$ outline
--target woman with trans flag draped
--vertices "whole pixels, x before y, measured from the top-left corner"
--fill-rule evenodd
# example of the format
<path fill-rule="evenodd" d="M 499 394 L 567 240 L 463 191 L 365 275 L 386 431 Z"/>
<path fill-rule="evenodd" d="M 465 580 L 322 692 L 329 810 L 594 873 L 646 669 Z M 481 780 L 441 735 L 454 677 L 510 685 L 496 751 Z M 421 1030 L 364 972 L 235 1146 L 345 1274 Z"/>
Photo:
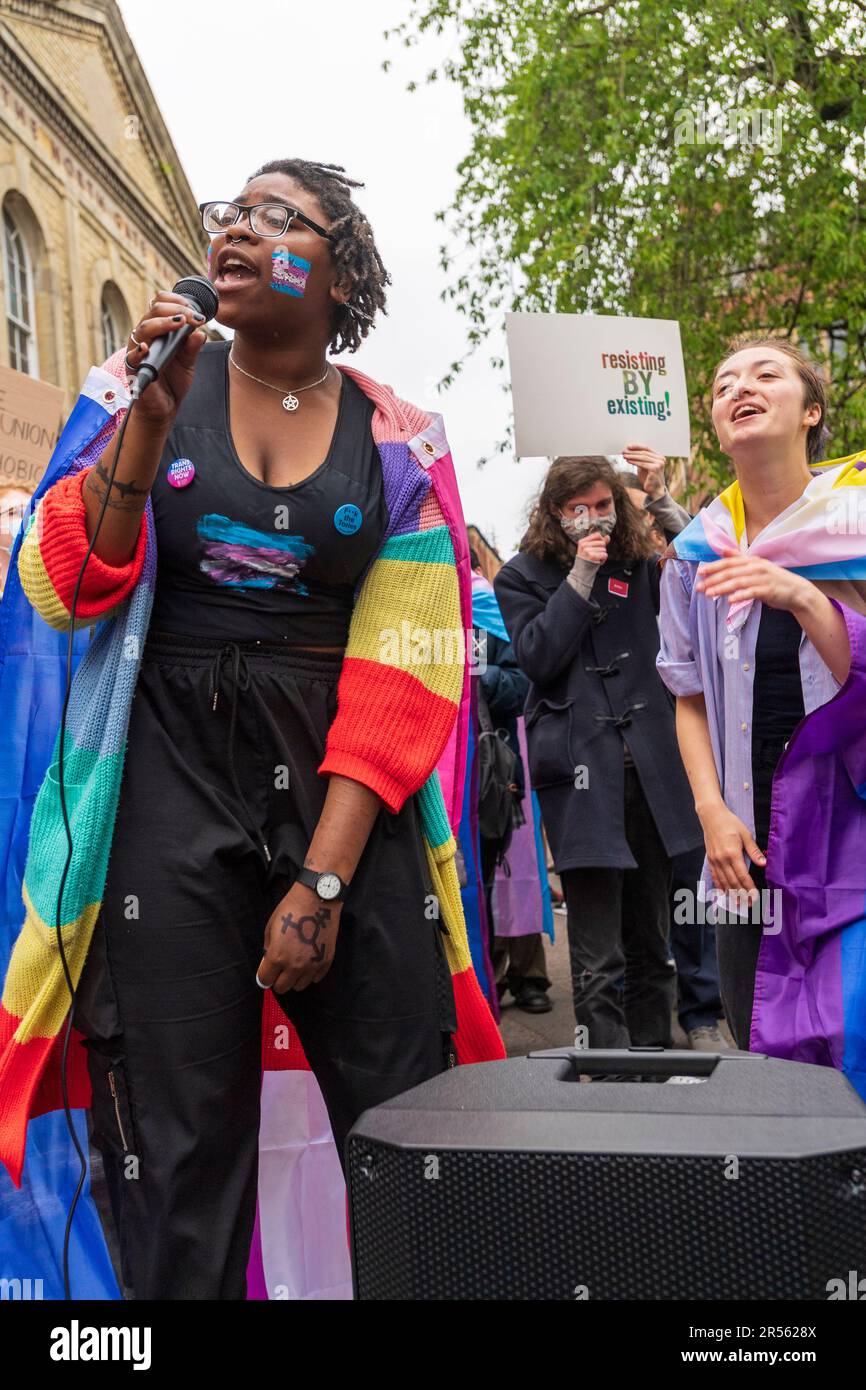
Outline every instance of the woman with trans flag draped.
<path fill-rule="evenodd" d="M 866 1098 L 866 584 L 866 452 L 819 464 L 826 406 L 823 381 L 805 354 L 780 338 L 757 338 L 734 343 L 714 373 L 712 415 L 721 447 L 731 458 L 737 479 L 678 535 L 669 548 L 662 583 L 660 673 L 677 700 L 677 735 L 705 838 L 704 891 L 714 904 L 723 1003 L 738 1046 L 796 1060 L 836 1066 Z"/>

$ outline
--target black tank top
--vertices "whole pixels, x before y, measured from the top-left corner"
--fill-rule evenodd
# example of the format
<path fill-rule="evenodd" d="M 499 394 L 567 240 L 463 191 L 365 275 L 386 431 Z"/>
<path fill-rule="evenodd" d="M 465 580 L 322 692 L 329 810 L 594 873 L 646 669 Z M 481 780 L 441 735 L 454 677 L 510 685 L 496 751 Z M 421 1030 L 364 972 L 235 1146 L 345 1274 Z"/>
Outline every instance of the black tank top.
<path fill-rule="evenodd" d="M 753 737 L 786 742 L 805 713 L 798 653 L 803 630 L 796 618 L 786 610 L 776 610 L 764 604 L 760 617 L 755 656 L 755 675 L 753 691 Z"/>
<path fill-rule="evenodd" d="M 228 343 L 207 343 L 199 355 L 193 384 L 181 405 L 162 457 L 152 494 L 157 542 L 157 582 L 151 624 L 152 630 L 239 640 L 285 641 L 299 645 L 342 646 L 346 643 L 356 584 L 378 548 L 387 525 L 380 458 L 371 434 L 372 403 L 352 380 L 343 375 L 337 421 L 328 454 L 315 472 L 289 487 L 271 487 L 246 472 L 237 455 L 228 427 Z"/>

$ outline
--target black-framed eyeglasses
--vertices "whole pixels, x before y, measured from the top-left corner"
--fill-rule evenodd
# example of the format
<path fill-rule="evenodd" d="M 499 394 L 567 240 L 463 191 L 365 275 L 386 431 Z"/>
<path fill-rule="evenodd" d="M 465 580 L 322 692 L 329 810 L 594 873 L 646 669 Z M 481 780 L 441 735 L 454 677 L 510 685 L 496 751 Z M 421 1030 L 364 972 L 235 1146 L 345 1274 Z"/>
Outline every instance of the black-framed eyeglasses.
<path fill-rule="evenodd" d="M 295 220 L 311 229 L 323 238 L 334 241 L 332 234 L 298 210 L 281 203 L 269 202 L 245 206 L 230 202 L 210 201 L 199 205 L 203 228 L 211 235 L 223 233 L 238 223 L 245 214 L 255 235 L 263 237 L 280 237 Z"/>

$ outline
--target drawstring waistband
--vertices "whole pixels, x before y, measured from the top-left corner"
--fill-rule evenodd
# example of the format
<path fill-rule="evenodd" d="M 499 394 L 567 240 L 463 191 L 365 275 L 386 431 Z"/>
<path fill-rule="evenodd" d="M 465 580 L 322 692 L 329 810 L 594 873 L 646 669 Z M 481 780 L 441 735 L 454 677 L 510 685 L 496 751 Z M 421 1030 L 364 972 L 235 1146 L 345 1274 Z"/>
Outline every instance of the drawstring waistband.
<path fill-rule="evenodd" d="M 227 750 L 227 764 L 233 788 L 258 839 L 267 864 L 271 863 L 271 855 L 266 841 L 254 821 L 240 785 L 235 766 L 234 755 L 238 692 L 245 693 L 250 689 L 250 675 L 246 657 L 237 642 L 228 642 L 216 652 L 210 671 L 210 686 L 212 693 L 212 712 L 216 712 L 218 707 L 219 687 L 222 674 L 223 663 L 227 660 L 231 661 L 230 673 L 232 681 L 232 691 Z"/>
<path fill-rule="evenodd" d="M 224 677 L 231 682 L 231 700 L 228 731 L 227 764 L 232 787 L 246 816 L 249 828 L 259 844 L 266 864 L 270 864 L 272 856 L 266 840 L 255 824 L 240 784 L 235 764 L 235 745 L 239 696 L 250 694 L 256 702 L 258 714 L 267 722 L 276 742 L 281 737 L 266 703 L 256 691 L 256 675 L 257 671 L 284 672 L 300 682 L 315 681 L 336 689 L 345 653 L 298 649 L 284 642 L 279 643 L 256 639 L 236 640 L 179 634 L 151 629 L 148 634 L 143 656 L 145 661 L 207 670 L 211 715 L 219 712 L 220 683 Z"/>

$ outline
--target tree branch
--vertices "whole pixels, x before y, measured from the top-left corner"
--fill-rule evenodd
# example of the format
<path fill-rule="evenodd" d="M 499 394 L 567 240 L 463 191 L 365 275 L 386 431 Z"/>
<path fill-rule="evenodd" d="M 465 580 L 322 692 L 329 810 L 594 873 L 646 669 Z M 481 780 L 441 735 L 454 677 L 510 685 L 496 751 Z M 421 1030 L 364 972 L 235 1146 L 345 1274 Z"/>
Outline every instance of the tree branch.
<path fill-rule="evenodd" d="M 864 378 L 849 391 L 835 401 L 835 408 L 837 409 L 845 404 L 850 399 L 866 386 L 866 378 Z"/>

